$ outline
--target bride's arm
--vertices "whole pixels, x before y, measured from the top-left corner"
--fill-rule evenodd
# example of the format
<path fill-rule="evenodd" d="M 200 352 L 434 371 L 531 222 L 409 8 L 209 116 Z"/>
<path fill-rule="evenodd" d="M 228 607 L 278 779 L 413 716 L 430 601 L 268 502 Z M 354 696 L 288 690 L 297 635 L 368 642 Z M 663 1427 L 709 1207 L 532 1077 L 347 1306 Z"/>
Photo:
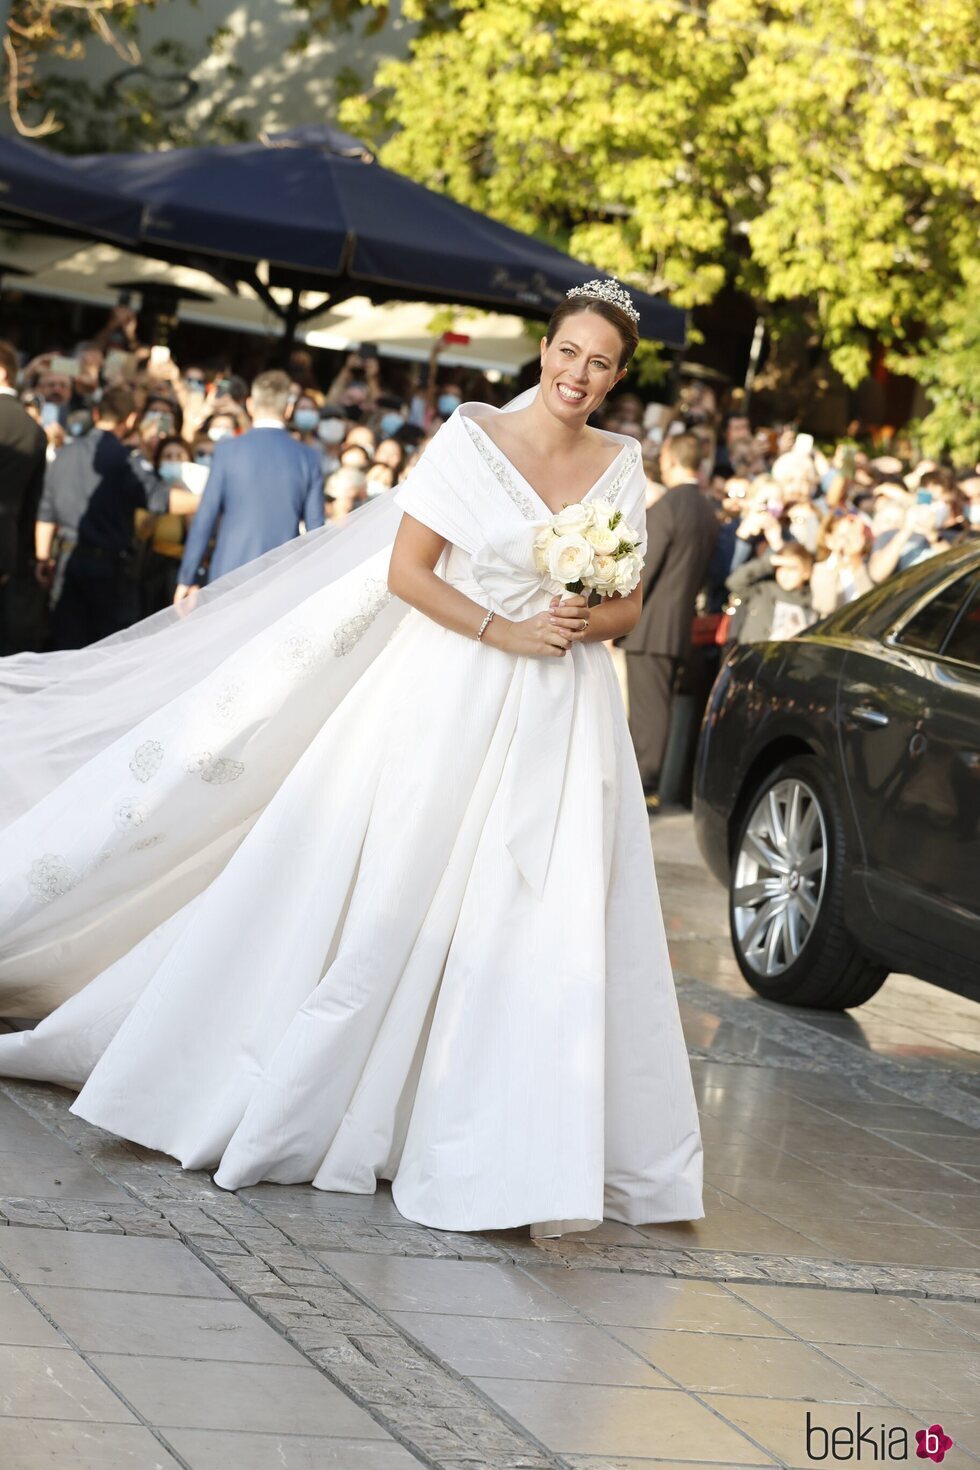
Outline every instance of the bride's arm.
<path fill-rule="evenodd" d="M 610 597 L 603 597 L 598 604 L 588 609 L 589 627 L 583 630 L 575 628 L 575 624 L 581 621 L 582 613 L 579 605 L 573 604 L 569 608 L 567 603 L 562 607 L 557 606 L 558 598 L 553 600 L 552 611 L 569 630 L 569 635 L 574 641 L 595 642 L 605 642 L 632 631 L 638 620 L 642 604 L 642 585 L 638 584 L 628 596 L 614 595 Z"/>
<path fill-rule="evenodd" d="M 405 512 L 399 525 L 392 548 L 387 583 L 392 593 L 444 627 L 475 639 L 488 609 L 470 598 L 435 573 L 434 568 L 448 540 Z M 482 642 L 512 653 L 533 656 L 562 656 L 570 637 L 554 628 L 548 613 L 542 613 L 521 622 L 513 622 L 496 614 L 484 632 Z"/>

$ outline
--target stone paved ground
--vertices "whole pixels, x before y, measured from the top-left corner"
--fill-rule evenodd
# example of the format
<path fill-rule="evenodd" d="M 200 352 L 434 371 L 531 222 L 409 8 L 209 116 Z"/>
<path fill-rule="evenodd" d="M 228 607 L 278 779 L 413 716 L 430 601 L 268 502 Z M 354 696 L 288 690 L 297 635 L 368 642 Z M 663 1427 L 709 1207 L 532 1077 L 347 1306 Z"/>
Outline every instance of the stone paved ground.
<path fill-rule="evenodd" d="M 102 1134 L 69 1114 L 70 1095 L 55 1088 L 0 1082 L 0 1365 L 0 1470 L 274 1470 L 401 1470 L 420 1465 L 454 1470 L 640 1470 L 640 1466 L 808 1466 L 827 1460 L 828 1433 L 863 1435 L 861 1464 L 881 1461 L 882 1435 L 913 1432 L 938 1422 L 955 1441 L 944 1462 L 954 1468 L 980 1459 L 980 1007 L 899 976 L 861 1010 L 841 1017 L 783 1010 L 754 998 L 736 971 L 724 930 L 724 896 L 702 872 L 686 816 L 662 815 L 652 829 L 706 1149 L 705 1220 L 635 1229 L 610 1222 L 594 1233 L 531 1245 L 525 1230 L 464 1235 L 419 1228 L 397 1214 L 386 1187 L 371 1197 L 322 1194 L 305 1187 L 262 1186 L 230 1195 L 166 1159 Z"/>

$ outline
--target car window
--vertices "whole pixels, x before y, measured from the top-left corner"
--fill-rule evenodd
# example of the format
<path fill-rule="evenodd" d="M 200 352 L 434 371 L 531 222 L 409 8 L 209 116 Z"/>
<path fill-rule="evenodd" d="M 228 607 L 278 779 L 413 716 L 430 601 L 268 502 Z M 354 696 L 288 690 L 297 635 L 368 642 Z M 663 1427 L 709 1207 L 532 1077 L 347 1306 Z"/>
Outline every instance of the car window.
<path fill-rule="evenodd" d="M 925 604 L 902 628 L 896 639 L 898 645 L 929 653 L 938 654 L 958 612 L 967 596 L 976 588 L 980 575 L 974 571 L 947 585 Z"/>
<path fill-rule="evenodd" d="M 970 600 L 957 620 L 942 650 L 943 656 L 980 669 L 980 578 L 975 578 L 975 585 Z"/>

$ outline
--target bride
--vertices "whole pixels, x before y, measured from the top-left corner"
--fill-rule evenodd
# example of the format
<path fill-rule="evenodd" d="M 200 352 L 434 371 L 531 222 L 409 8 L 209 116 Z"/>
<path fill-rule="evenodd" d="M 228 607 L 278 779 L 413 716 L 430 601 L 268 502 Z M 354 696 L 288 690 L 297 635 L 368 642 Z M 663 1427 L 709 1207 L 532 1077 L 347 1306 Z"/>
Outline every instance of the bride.
<path fill-rule="evenodd" d="M 641 785 L 607 641 L 635 625 L 642 594 L 556 598 L 534 562 L 534 537 L 565 504 L 618 509 L 645 551 L 644 476 L 636 441 L 586 423 L 624 372 L 637 342 L 636 313 L 624 288 L 608 280 L 575 288 L 554 312 L 541 345 L 541 384 L 501 410 L 465 402 L 450 416 L 400 489 L 224 578 L 197 597 L 79 653 L 19 656 L 0 662 L 0 1015 L 43 1020 L 0 1038 L 0 1074 L 51 1081 L 79 1091 L 71 1111 L 103 1129 L 168 1154 L 231 1190 L 265 1180 L 367 1194 L 387 1178 L 400 1213 L 421 1224 L 464 1232 L 530 1225 L 532 1234 L 702 1218 L 702 1151 L 697 1110 L 665 940 Z"/>

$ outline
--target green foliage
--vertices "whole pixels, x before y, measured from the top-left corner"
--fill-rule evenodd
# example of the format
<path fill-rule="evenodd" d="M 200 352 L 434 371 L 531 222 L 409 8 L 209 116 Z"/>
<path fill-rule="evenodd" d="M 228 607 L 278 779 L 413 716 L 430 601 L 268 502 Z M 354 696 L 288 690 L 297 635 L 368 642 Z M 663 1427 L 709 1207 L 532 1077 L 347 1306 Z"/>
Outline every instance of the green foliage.
<path fill-rule="evenodd" d="M 776 336 L 788 324 L 817 331 L 837 372 L 852 386 L 866 373 L 871 344 L 884 341 L 925 383 L 938 347 L 927 335 L 964 288 L 965 267 L 977 251 L 980 190 L 980 0 L 949 0 L 926 8 L 917 0 L 431 0 L 406 0 L 403 13 L 421 26 L 408 60 L 382 63 L 370 90 L 347 99 L 340 114 L 345 125 L 382 142 L 383 162 L 509 224 L 537 234 L 646 289 L 666 292 L 681 307 L 710 302 L 726 283 L 752 295 Z"/>
<path fill-rule="evenodd" d="M 958 464 L 980 464 L 980 262 L 975 261 L 966 266 L 964 286 L 946 302 L 940 314 L 940 327 L 931 350 L 899 358 L 895 365 L 918 380 L 926 390 L 932 406 L 930 411 L 913 429 L 924 453 L 933 456 L 947 454 Z"/>
<path fill-rule="evenodd" d="M 641 340 L 630 363 L 631 380 L 638 388 L 658 387 L 667 381 L 672 369 L 672 362 L 656 342 Z"/>

